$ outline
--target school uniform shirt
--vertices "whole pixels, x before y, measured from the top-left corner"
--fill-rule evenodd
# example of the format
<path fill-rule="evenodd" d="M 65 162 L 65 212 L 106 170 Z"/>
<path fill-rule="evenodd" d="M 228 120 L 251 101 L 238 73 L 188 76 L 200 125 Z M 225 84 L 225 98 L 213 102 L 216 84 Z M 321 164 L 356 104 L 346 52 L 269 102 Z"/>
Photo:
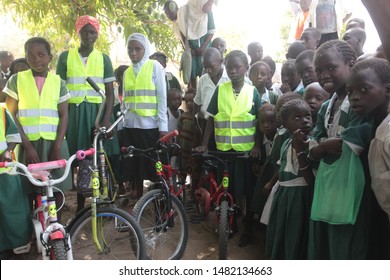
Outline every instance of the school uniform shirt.
<path fill-rule="evenodd" d="M 216 86 L 210 77 L 208 73 L 205 74 L 200 77 L 197 89 L 197 92 L 194 98 L 194 103 L 200 106 L 201 106 L 200 111 L 198 115 L 199 118 L 205 119 L 207 120 L 210 115 L 207 111 L 208 106 L 217 86 L 230 80 L 227 74 L 226 69 L 224 65 L 222 65 L 223 69 L 223 72 L 221 77 L 217 83 Z"/>
<path fill-rule="evenodd" d="M 374 192 L 378 202 L 382 209 L 387 213 L 389 219 L 390 221 L 390 113 L 382 122 L 377 129 L 375 134 L 375 138 L 371 142 L 368 156 L 369 166 L 371 177 L 371 186 Z"/>

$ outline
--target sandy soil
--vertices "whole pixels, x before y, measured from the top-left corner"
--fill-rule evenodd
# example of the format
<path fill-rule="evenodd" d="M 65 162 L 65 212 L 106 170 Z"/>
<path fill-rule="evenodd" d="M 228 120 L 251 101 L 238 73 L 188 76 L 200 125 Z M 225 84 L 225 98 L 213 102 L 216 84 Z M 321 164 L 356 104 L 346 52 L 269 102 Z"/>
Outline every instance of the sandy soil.
<path fill-rule="evenodd" d="M 187 204 L 187 216 L 189 223 L 189 237 L 186 249 L 182 259 L 187 260 L 218 260 L 218 237 L 215 231 L 216 224 L 214 211 L 209 213 L 211 214 L 202 221 L 195 222 L 191 222 L 191 218 L 194 213 L 191 204 Z M 229 239 L 228 248 L 228 255 L 230 260 L 249 260 L 264 259 L 264 250 L 265 234 L 264 229 L 259 228 L 257 221 L 254 219 L 254 239 L 252 243 L 246 247 L 239 247 L 238 244 L 243 225 L 240 217 L 239 222 L 239 232 Z M 66 205 L 63 211 L 63 221 L 67 221 L 73 217 L 77 205 L 76 200 L 76 191 L 70 191 L 66 193 Z M 41 259 L 41 256 L 37 254 L 33 244 L 31 251 L 29 253 L 15 256 L 13 259 L 31 260 Z M 131 200 L 125 209 L 131 212 L 131 208 L 136 202 Z"/>

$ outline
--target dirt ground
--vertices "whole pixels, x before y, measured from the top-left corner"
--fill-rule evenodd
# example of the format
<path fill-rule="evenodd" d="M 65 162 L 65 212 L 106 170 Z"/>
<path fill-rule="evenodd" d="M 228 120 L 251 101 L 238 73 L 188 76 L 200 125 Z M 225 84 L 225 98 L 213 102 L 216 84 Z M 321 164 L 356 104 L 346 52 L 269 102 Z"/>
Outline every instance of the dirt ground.
<path fill-rule="evenodd" d="M 215 231 L 216 225 L 216 221 L 214 212 L 210 212 L 209 216 L 202 221 L 197 221 L 191 222 L 192 215 L 195 214 L 191 204 L 186 204 L 188 223 L 189 221 L 189 236 L 187 246 L 184 255 L 181 259 L 188 260 L 218 260 L 218 236 Z M 265 234 L 264 229 L 260 228 L 258 221 L 253 219 L 254 225 L 254 239 L 252 243 L 246 247 L 239 247 L 238 244 L 242 229 L 243 229 L 242 218 L 239 218 L 239 232 L 229 239 L 228 248 L 228 255 L 230 260 L 253 260 L 264 259 L 264 252 Z M 63 221 L 67 221 L 72 218 L 75 213 L 77 205 L 76 200 L 76 191 L 70 191 L 66 193 L 66 203 L 63 212 Z M 29 253 L 16 256 L 12 259 L 33 260 L 41 259 L 41 256 L 37 254 L 33 244 L 33 246 Z M 131 206 L 135 204 L 135 200 L 130 200 L 126 208 L 129 211 L 131 211 Z"/>

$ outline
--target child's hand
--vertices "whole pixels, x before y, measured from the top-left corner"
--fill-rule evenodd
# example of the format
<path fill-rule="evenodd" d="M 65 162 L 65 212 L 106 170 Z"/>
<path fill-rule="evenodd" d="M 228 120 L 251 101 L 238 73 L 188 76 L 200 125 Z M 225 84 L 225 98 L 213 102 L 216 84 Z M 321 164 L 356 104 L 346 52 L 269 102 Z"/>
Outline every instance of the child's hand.
<path fill-rule="evenodd" d="M 341 155 L 342 151 L 342 146 L 343 140 L 339 137 L 334 137 L 323 140 L 320 144 L 321 148 L 325 153 L 335 155 Z"/>
<path fill-rule="evenodd" d="M 1 154 L 0 155 L 0 162 L 6 162 L 4 161 L 11 162 L 12 160 L 12 153 L 10 151 L 6 150 Z"/>
<path fill-rule="evenodd" d="M 263 188 L 263 193 L 267 195 L 269 195 L 273 187 L 273 185 L 271 181 L 270 181 L 266 183 Z"/>
<path fill-rule="evenodd" d="M 207 146 L 199 146 L 195 148 L 194 151 L 199 153 L 203 153 L 203 152 L 207 151 Z"/>
<path fill-rule="evenodd" d="M 308 148 L 309 142 L 309 140 L 306 134 L 302 132 L 302 130 L 301 129 L 297 129 L 297 130 L 293 132 L 292 139 L 292 144 L 297 153 L 300 152 L 304 151 Z"/>
<path fill-rule="evenodd" d="M 259 148 L 255 146 L 250 152 L 249 155 L 250 157 L 256 159 L 260 159 L 261 157 L 261 153 Z"/>
<path fill-rule="evenodd" d="M 290 84 L 284 83 L 280 86 L 280 89 L 282 92 L 283 93 L 291 92 L 292 91 L 289 85 Z"/>
<path fill-rule="evenodd" d="M 50 153 L 48 160 L 51 161 L 59 160 L 63 158 L 61 158 L 60 149 L 55 149 L 53 148 Z"/>
<path fill-rule="evenodd" d="M 27 149 L 26 147 L 24 151 L 25 155 L 25 160 L 27 164 L 34 163 L 40 163 L 41 161 L 35 148 L 31 145 L 29 145 Z"/>

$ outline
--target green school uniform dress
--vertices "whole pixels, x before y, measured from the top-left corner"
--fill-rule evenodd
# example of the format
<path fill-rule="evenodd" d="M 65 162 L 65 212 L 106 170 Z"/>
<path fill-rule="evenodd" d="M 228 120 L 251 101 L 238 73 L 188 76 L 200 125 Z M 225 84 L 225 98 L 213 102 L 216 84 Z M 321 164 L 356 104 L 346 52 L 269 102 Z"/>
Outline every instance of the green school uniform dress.
<path fill-rule="evenodd" d="M 30 213 L 30 209 L 27 194 L 27 190 L 23 185 L 19 175 L 15 176 L 6 174 L 0 174 L 0 251 L 10 250 L 27 244 L 31 240 L 32 228 Z M 5 126 L 5 134 L 7 142 L 21 143 L 20 135 L 17 127 L 12 118 L 11 114 L 6 110 L 5 118 L 6 122 L 5 125 L 0 117 L 0 125 Z M 4 171 L 4 169 L 0 169 L 0 173 Z M 4 151 L 0 151 L 1 154 Z"/>
<path fill-rule="evenodd" d="M 372 137 L 372 126 L 370 122 L 362 119 L 353 112 L 349 105 L 348 97 L 346 97 L 340 107 L 339 112 L 335 112 L 333 124 L 329 124 L 329 119 L 330 111 L 337 98 L 335 93 L 331 99 L 323 104 L 317 116 L 317 124 L 314 130 L 314 137 L 317 141 L 323 139 L 331 137 L 340 136 L 344 141 L 345 147 L 352 149 L 355 154 L 360 154 L 361 164 L 351 166 L 350 172 L 345 172 L 341 175 L 347 176 L 358 168 L 360 173 L 364 173 L 364 179 L 360 201 L 355 222 L 346 224 L 341 223 L 333 218 L 326 220 L 321 220 L 313 214 L 310 221 L 309 232 L 308 259 L 367 259 L 369 255 L 371 241 L 370 238 L 370 223 L 372 212 L 372 202 L 373 196 L 370 186 L 370 177 L 368 171 L 367 155 L 369 143 Z M 332 187 L 321 184 L 317 185 L 319 181 L 319 174 L 327 171 L 325 164 L 320 164 L 317 174 L 316 182 L 316 186 L 314 190 L 314 198 L 322 199 L 316 195 L 318 191 L 326 192 L 327 188 Z M 325 163 L 332 165 L 339 158 L 328 155 L 321 160 Z M 321 206 L 313 201 L 313 206 L 312 213 L 318 213 L 317 208 Z M 339 186 L 341 191 L 347 186 Z"/>
<path fill-rule="evenodd" d="M 292 140 L 288 139 L 283 144 L 281 148 L 281 155 L 279 163 L 279 187 L 275 194 L 272 204 L 269 221 L 267 228 L 266 243 L 266 254 L 272 259 L 306 259 L 307 255 L 307 250 L 310 210 L 313 191 L 307 184 L 305 180 L 299 171 L 299 165 L 295 150 L 292 146 Z"/>

